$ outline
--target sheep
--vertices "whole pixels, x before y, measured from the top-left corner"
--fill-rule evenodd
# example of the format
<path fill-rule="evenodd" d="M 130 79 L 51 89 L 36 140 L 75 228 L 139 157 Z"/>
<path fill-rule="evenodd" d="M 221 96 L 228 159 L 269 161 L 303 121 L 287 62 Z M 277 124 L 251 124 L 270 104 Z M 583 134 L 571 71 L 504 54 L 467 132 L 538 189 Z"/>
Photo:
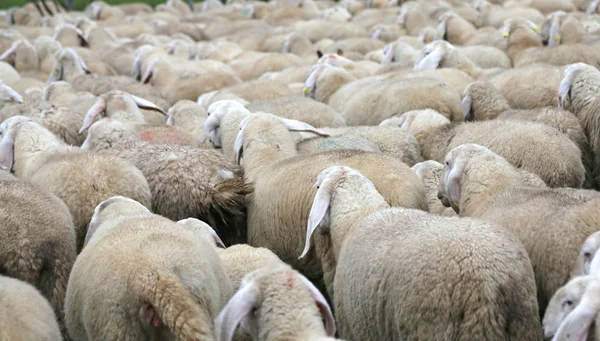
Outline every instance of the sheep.
<path fill-rule="evenodd" d="M 62 339 L 56 319 L 55 315 L 47 300 L 32 286 L 16 279 L 0 275 L 0 297 L 3 306 L 0 315 L 0 339 L 5 340 L 24 341 L 29 340 L 52 341 L 61 341 Z"/>
<path fill-rule="evenodd" d="M 224 87 L 240 83 L 240 79 L 231 67 L 221 62 L 213 61 L 190 61 L 166 59 L 159 57 L 155 57 L 155 59 L 149 63 L 142 78 L 142 83 L 148 83 L 159 89 L 163 95 L 171 104 L 183 99 L 194 100 L 204 93 L 220 89 Z"/>
<path fill-rule="evenodd" d="M 129 162 L 113 156 L 80 151 L 66 145 L 49 131 L 27 117 L 15 116 L 3 122 L 0 126 L 0 133 L 2 137 L 0 144 L 0 168 L 12 172 L 20 179 L 29 181 L 52 193 L 65 202 L 73 218 L 78 250 L 80 249 L 95 206 L 110 195 L 115 193 L 127 195 L 151 208 L 151 193 L 147 182 L 142 173 Z"/>
<path fill-rule="evenodd" d="M 216 102 L 210 105 L 207 111 L 209 117 L 204 124 L 204 132 L 205 136 L 210 136 L 210 141 L 215 148 L 220 148 L 227 160 L 234 161 L 234 152 L 233 148 L 238 132 L 240 122 L 252 113 L 237 101 L 226 100 Z"/>
<path fill-rule="evenodd" d="M 595 271 L 598 269 L 592 269 L 592 264 L 596 263 L 599 258 L 596 258 L 597 251 L 600 247 L 600 232 L 594 232 L 586 239 L 582 245 L 574 268 L 571 274 L 571 278 L 593 274 L 596 275 Z"/>
<path fill-rule="evenodd" d="M 419 51 L 406 42 L 399 41 L 394 41 L 384 47 L 383 53 L 384 55 L 380 63 L 384 65 L 388 65 L 391 67 L 412 67 L 416 59 L 419 54 Z M 382 73 L 386 71 L 378 71 L 378 73 Z"/>
<path fill-rule="evenodd" d="M 278 98 L 291 96 L 292 94 L 290 90 L 286 85 L 276 81 L 262 79 L 264 80 L 256 80 L 248 81 L 230 86 L 224 87 L 215 93 L 210 100 L 205 104 L 209 105 L 219 100 L 228 99 L 227 96 L 235 95 L 245 101 L 250 102 L 259 101 L 274 100 Z"/>
<path fill-rule="evenodd" d="M 533 64 L 507 70 L 480 80 L 488 80 L 505 97 L 509 104 L 514 109 L 534 109 L 558 105 L 557 97 L 557 90 L 562 79 L 563 72 L 565 68 L 564 66 L 556 66 L 545 64 Z"/>
<path fill-rule="evenodd" d="M 9 64 L 5 62 L 1 61 L 0 62 L 0 79 L 1 79 L 5 82 L 13 82 L 18 81 L 21 77 L 17 71 Z"/>
<path fill-rule="evenodd" d="M 540 0 L 509 0 L 504 3 L 504 8 L 517 7 L 528 7 L 536 9 L 542 13 L 547 14 L 558 11 L 573 12 L 577 10 L 575 6 L 572 1 L 568 1 Z"/>
<path fill-rule="evenodd" d="M 70 48 L 66 48 L 57 52 L 54 68 L 48 80 L 48 83 L 63 80 L 70 82 L 75 90 L 82 91 L 87 91 L 97 96 L 101 95 L 112 90 L 119 90 L 124 91 L 136 96 L 147 99 L 164 109 L 168 106 L 167 102 L 163 97 L 159 90 L 146 85 L 140 84 L 131 78 L 123 76 L 109 76 L 91 75 L 87 66 L 76 52 Z"/>
<path fill-rule="evenodd" d="M 480 78 L 483 71 L 468 58 L 467 58 L 457 49 L 449 43 L 445 41 L 434 41 L 424 47 L 414 61 L 414 70 L 416 71 L 441 68 L 455 68 L 465 72 L 474 79 Z"/>
<path fill-rule="evenodd" d="M 580 43 L 584 37 L 585 33 L 585 27 L 579 20 L 572 15 L 568 15 L 565 11 L 555 11 L 557 12 L 550 13 L 542 25 L 540 30 L 540 34 L 542 38 L 542 42 L 550 46 L 554 46 L 560 44 L 573 44 Z"/>
<path fill-rule="evenodd" d="M 281 265 L 262 268 L 249 273 L 244 277 L 241 287 L 222 310 L 215 322 L 215 332 L 219 341 L 231 341 L 236 327 L 241 323 L 246 326 L 253 340 L 280 340 L 297 338 L 315 340 L 332 340 L 335 332 L 335 321 L 331 310 L 325 298 L 311 282 L 288 265 Z M 323 325 L 322 318 L 326 321 L 326 327 Z"/>
<path fill-rule="evenodd" d="M 524 187 L 524 180 L 521 174 L 505 159 L 486 148 L 478 145 L 468 144 L 455 148 L 446 155 L 444 171 L 440 179 L 438 196 L 446 207 L 452 206 L 461 217 L 476 217 L 500 224 L 518 236 L 528 253 L 536 276 L 537 292 L 540 313 L 542 317 L 550 299 L 555 292 L 568 281 L 578 255 L 580 246 L 591 233 L 596 232 L 600 217 L 597 212 L 600 207 L 600 196 L 594 191 L 563 188 L 559 189 Z"/>
<path fill-rule="evenodd" d="M 504 24 L 506 20 L 514 18 L 522 18 L 531 22 L 539 26 L 543 22 L 544 18 L 543 14 L 539 11 L 537 9 L 524 7 L 508 7 L 504 8 L 500 5 L 492 4 L 485 0 L 477 0 L 472 4 L 475 10 L 481 13 L 484 23 L 484 25 L 499 28 Z"/>
<path fill-rule="evenodd" d="M 431 110 L 407 112 L 401 120 L 402 127 L 409 130 L 416 138 L 420 146 L 424 158 L 441 162 L 450 150 L 465 143 L 476 143 L 487 147 L 505 158 L 514 165 L 537 175 L 550 187 L 581 187 L 585 178 L 585 169 L 582 163 L 581 152 L 577 146 L 565 135 L 555 129 L 543 124 L 531 122 L 522 122 L 511 120 L 495 120 L 469 123 L 461 125 L 454 125 L 437 112 Z"/>
<path fill-rule="evenodd" d="M 214 340 L 213 321 L 231 294 L 231 287 L 212 241 L 194 225 L 175 222 L 151 213 L 145 206 L 129 198 L 116 196 L 104 201 L 95 208 L 85 247 L 77 258 L 70 276 L 65 305 L 65 312 L 69 333 L 74 340 L 101 339 L 145 339 Z"/>
<path fill-rule="evenodd" d="M 588 139 L 593 156 L 592 172 L 594 181 L 598 184 L 600 179 L 600 140 L 597 133 L 599 127 L 597 121 L 597 114 L 596 109 L 598 101 L 595 93 L 600 80 L 600 72 L 594 67 L 580 63 L 576 63 L 568 66 L 564 71 L 563 77 L 558 88 L 558 97 L 559 107 L 572 112 L 578 119 Z"/>
<path fill-rule="evenodd" d="M 4 240 L 0 253 L 2 274 L 22 280 L 34 286 L 46 297 L 55 313 L 61 326 L 64 321 L 63 309 L 68 277 L 76 257 L 76 248 L 75 231 L 72 217 L 67 206 L 56 196 L 28 182 L 19 181 L 7 172 L 3 171 L 0 177 L 0 198 L 4 204 L 0 212 L 1 227 Z"/>
<path fill-rule="evenodd" d="M 452 85 L 444 81 L 429 78 L 421 77 L 397 81 L 388 79 L 380 80 L 376 78 L 369 78 L 358 81 L 345 70 L 327 65 L 321 65 L 315 69 L 307 79 L 304 94 L 329 105 L 343 116 L 348 126 L 362 125 L 376 125 L 385 119 L 397 114 L 417 109 L 433 108 L 440 111 L 443 115 L 450 118 L 454 121 L 462 121 L 463 117 L 460 105 L 460 95 Z"/>
<path fill-rule="evenodd" d="M 315 101 L 309 98 L 294 96 L 287 96 L 269 100 L 265 100 L 253 101 L 245 106 L 250 112 L 267 112 L 285 118 L 293 119 L 305 122 L 317 128 L 326 127 L 336 128 L 345 126 L 344 120 L 341 115 L 328 106 L 320 102 Z"/>
<path fill-rule="evenodd" d="M 443 165 L 436 161 L 432 160 L 428 160 L 417 163 L 411 167 L 412 169 L 417 175 L 423 184 L 426 191 L 427 200 L 430 213 L 448 217 L 456 216 L 456 214 L 452 208 L 444 207 L 439 200 L 437 196 L 439 179 L 443 169 Z"/>
<path fill-rule="evenodd" d="M 178 102 L 172 107 L 171 107 L 167 113 L 167 125 L 175 127 L 188 133 L 198 142 L 200 147 L 205 148 L 210 148 L 210 143 L 209 143 L 206 135 L 204 134 L 203 127 L 208 117 L 205 109 L 200 105 L 191 101 L 184 100 Z"/>
<path fill-rule="evenodd" d="M 466 20 L 461 16 L 453 12 L 447 12 L 438 18 L 438 23 L 433 40 L 445 40 L 454 45 L 484 45 L 498 48 L 499 49 L 504 50 L 506 46 L 506 42 L 502 38 L 502 36 L 494 29 L 487 27 L 479 30 L 478 31 L 474 25 Z"/>
<path fill-rule="evenodd" d="M 357 141 L 351 137 L 358 137 L 375 143 L 378 151 L 396 158 L 411 166 L 423 160 L 418 142 L 410 133 L 397 127 L 383 126 L 353 126 L 355 127 L 327 128 L 321 129 L 332 137 L 324 138 L 323 144 L 327 145 L 332 138 L 337 136 L 342 137 L 346 136 L 350 138 L 350 143 L 361 142 Z M 349 145 L 342 142 L 338 148 L 328 148 L 331 149 L 354 149 Z M 298 146 L 300 149 L 302 142 Z M 323 137 L 315 137 L 318 139 Z"/>
<path fill-rule="evenodd" d="M 81 134 L 91 126 L 98 117 L 107 117 L 119 120 L 128 123 L 141 125 L 149 123 L 145 115 L 139 109 L 153 110 L 166 117 L 166 114 L 162 109 L 151 102 L 146 100 L 119 90 L 112 90 L 98 97 L 94 105 L 87 112 L 80 128 L 79 133 Z M 164 119 L 161 121 L 164 123 Z"/>
<path fill-rule="evenodd" d="M 397 338 L 408 339 L 438 340 L 447 338 L 461 340 L 503 340 L 507 339 L 540 340 L 541 332 L 535 297 L 536 290 L 533 271 L 525 250 L 517 238 L 501 226 L 476 219 L 443 217 L 404 207 L 391 207 L 369 179 L 358 171 L 349 167 L 334 166 L 321 171 L 314 185 L 317 189 L 308 220 L 305 247 L 301 259 L 313 248 L 322 259 L 325 283 L 333 300 L 341 337 L 353 340 L 384 340 Z M 310 246 L 314 235 L 314 247 Z M 491 268 L 484 264 L 495 264 Z"/>
<path fill-rule="evenodd" d="M 217 250 L 231 283 L 233 292 L 237 292 L 242 283 L 243 278 L 249 273 L 268 266 L 277 264 L 282 265 L 284 264 L 273 252 L 265 248 L 255 247 L 245 244 L 237 244 L 226 248 L 222 248 Z"/>
<path fill-rule="evenodd" d="M 574 286 L 578 286 L 578 288 L 570 288 L 573 290 L 567 293 L 563 305 L 568 306 L 563 310 L 567 310 L 567 314 L 564 313 L 560 314 L 557 322 L 560 322 L 560 326 L 555 329 L 553 324 L 548 323 L 548 332 L 544 328 L 545 335 L 553 336 L 553 340 L 558 341 L 564 341 L 571 340 L 575 337 L 580 340 L 588 340 L 592 338 L 597 339 L 597 324 L 594 323 L 598 320 L 599 307 L 598 296 L 600 293 L 600 284 L 596 278 L 590 278 L 582 277 L 580 283 L 573 283 Z M 577 297 L 579 300 L 575 306 L 570 297 Z M 550 321 L 555 322 L 551 317 Z"/>
<path fill-rule="evenodd" d="M 387 74 L 381 76 L 382 79 L 389 80 L 400 80 L 416 78 L 432 78 L 449 83 L 451 85 L 460 93 L 464 92 L 464 89 L 474 80 L 467 73 L 461 70 L 452 68 L 441 68 L 436 69 L 430 69 L 415 71 L 408 69 Z"/>
<path fill-rule="evenodd" d="M 334 164 L 342 164 L 359 168 L 372 179 L 392 206 L 403 206 L 427 210 L 424 188 L 410 168 L 399 160 L 380 153 L 370 153 L 353 150 L 342 150 L 309 155 L 298 155 L 293 138 L 288 131 L 301 131 L 312 132 L 323 137 L 326 133 L 302 122 L 282 119 L 276 116 L 262 113 L 248 116 L 240 123 L 240 128 L 234 145 L 236 160 L 243 158 L 243 162 L 246 181 L 254 183 L 254 191 L 248 200 L 248 243 L 254 246 L 265 247 L 272 251 L 285 262 L 302 271 L 305 276 L 314 280 L 320 277 L 318 264 L 313 256 L 308 260 L 298 261 L 297 256 L 302 247 L 301 242 L 310 205 L 308 192 L 297 187 L 310 183 L 311 179 L 323 169 Z M 287 195 L 281 197 L 281 187 L 288 186 Z M 285 228 L 280 224 L 281 220 L 286 222 Z"/>
<path fill-rule="evenodd" d="M 246 240 L 245 223 L 245 195 L 251 191 L 251 185 L 244 185 L 243 171 L 215 151 L 173 144 L 152 144 L 135 138 L 135 132 L 119 121 L 103 119 L 93 124 L 88 131 L 87 138 L 81 148 L 85 150 L 108 152 L 132 163 L 142 172 L 148 181 L 152 195 L 152 211 L 173 220 L 177 220 L 189 217 L 195 217 L 208 222 L 218 231 L 227 245 L 242 242 Z"/>
<path fill-rule="evenodd" d="M 473 82 L 465 90 L 463 96 L 463 111 L 465 115 L 465 121 L 481 121 L 493 119 L 514 120 L 526 121 L 543 123 L 553 127 L 565 134 L 578 146 L 582 154 L 582 161 L 586 171 L 586 178 L 584 187 L 587 188 L 594 186 L 594 180 L 592 176 L 593 157 L 587 137 L 577 118 L 571 112 L 555 107 L 549 107 L 537 109 L 523 110 L 511 110 L 507 100 L 489 82 Z"/>
<path fill-rule="evenodd" d="M 537 31 L 532 28 L 532 23 L 522 19 L 510 19 L 505 23 L 504 32 L 504 36 L 508 39 L 506 53 L 510 58 L 514 67 L 538 63 L 545 63 L 560 66 L 575 63 L 582 62 L 599 67 L 600 61 L 595 54 L 595 50 L 588 46 L 580 44 L 560 45 L 556 45 L 548 47 L 543 47 L 541 39 Z"/>

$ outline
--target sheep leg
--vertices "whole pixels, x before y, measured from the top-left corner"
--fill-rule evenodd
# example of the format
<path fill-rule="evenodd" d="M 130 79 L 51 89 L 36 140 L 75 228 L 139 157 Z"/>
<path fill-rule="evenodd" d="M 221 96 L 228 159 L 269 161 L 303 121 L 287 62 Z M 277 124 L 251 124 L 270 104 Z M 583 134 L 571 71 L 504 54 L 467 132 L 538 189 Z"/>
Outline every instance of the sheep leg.
<path fill-rule="evenodd" d="M 190 8 L 190 9 L 193 13 L 194 9 L 194 5 L 193 0 L 188 0 L 188 4 Z"/>
<path fill-rule="evenodd" d="M 53 0 L 54 5 L 55 3 L 57 13 L 61 12 L 61 7 L 65 8 L 64 7 L 66 6 L 62 6 L 64 5 L 59 1 L 61 0 Z"/>
<path fill-rule="evenodd" d="M 45 0 L 39 0 L 42 4 L 45 10 L 47 11 L 50 16 L 53 16 L 54 14 L 50 9 L 45 2 Z"/>

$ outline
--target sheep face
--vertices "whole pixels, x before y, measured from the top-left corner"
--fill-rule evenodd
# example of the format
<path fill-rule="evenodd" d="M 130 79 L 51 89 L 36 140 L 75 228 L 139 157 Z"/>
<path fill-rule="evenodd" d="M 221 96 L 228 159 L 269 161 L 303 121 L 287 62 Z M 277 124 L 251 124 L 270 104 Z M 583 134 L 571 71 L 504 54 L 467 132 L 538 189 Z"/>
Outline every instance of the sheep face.
<path fill-rule="evenodd" d="M 210 141 L 215 148 L 221 148 L 220 127 L 222 119 L 231 111 L 238 110 L 250 115 L 251 113 L 239 102 L 232 100 L 221 100 L 210 105 L 207 111 L 208 118 L 204 124 L 204 128 L 205 136 L 209 136 Z"/>
<path fill-rule="evenodd" d="M 49 78 L 47 82 L 49 84 L 56 81 L 65 79 L 66 76 L 87 74 L 91 73 L 89 69 L 83 60 L 74 50 L 70 48 L 65 48 L 67 49 L 59 50 L 56 54 L 56 62 Z"/>
<path fill-rule="evenodd" d="M 240 288 L 221 312 L 215 322 L 215 329 L 218 341 L 230 341 L 237 326 L 241 324 L 250 334 L 254 340 L 265 340 L 269 338 L 287 338 L 291 335 L 301 335 L 307 332 L 307 328 L 314 328 L 313 318 L 320 312 L 326 323 L 326 334 L 332 337 L 335 333 L 335 322 L 331 310 L 324 297 L 311 282 L 287 265 L 267 266 L 247 274 L 243 279 Z"/>
<path fill-rule="evenodd" d="M 550 301 L 545 313 L 542 324 L 543 328 L 544 338 L 549 340 L 557 334 L 560 326 L 565 320 L 579 305 L 587 289 L 592 282 L 600 283 L 600 282 L 595 276 L 581 276 L 573 279 L 555 293 Z M 585 341 L 585 338 L 580 339 Z"/>
<path fill-rule="evenodd" d="M 589 236 L 582 245 L 577 261 L 574 275 L 578 276 L 589 275 L 596 275 L 600 269 L 600 257 L 597 257 L 600 246 L 600 232 L 596 232 Z"/>

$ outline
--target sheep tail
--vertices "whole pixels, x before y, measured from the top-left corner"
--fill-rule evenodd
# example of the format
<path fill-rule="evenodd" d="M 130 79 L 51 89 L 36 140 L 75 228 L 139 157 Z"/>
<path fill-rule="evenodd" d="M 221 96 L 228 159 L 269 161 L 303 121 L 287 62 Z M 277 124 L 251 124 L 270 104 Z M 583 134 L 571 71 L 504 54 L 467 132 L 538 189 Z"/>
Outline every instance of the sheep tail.
<path fill-rule="evenodd" d="M 233 173 L 232 178 L 226 178 L 215 186 L 212 196 L 211 205 L 209 209 L 207 220 L 200 218 L 213 227 L 227 246 L 240 243 L 246 243 L 247 239 L 246 200 L 246 195 L 252 193 L 253 189 L 253 185 L 245 183 L 243 171 L 238 170 Z"/>
<path fill-rule="evenodd" d="M 131 282 L 132 292 L 137 293 L 140 301 L 143 305 L 141 309 L 149 309 L 155 311 L 160 319 L 150 319 L 150 324 L 156 326 L 160 323 L 164 324 L 173 334 L 178 341 L 214 341 L 214 333 L 212 321 L 208 313 L 204 310 L 193 296 L 187 291 L 176 277 L 171 274 L 152 267 L 143 267 L 143 271 L 138 271 Z"/>

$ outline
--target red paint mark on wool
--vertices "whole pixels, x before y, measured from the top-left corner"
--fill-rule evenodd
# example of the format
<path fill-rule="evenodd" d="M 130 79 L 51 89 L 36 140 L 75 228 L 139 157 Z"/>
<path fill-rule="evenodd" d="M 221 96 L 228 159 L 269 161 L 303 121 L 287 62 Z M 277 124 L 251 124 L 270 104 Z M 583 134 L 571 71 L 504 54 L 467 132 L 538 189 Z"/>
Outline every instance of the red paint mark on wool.
<path fill-rule="evenodd" d="M 154 135 L 152 131 L 146 130 L 141 133 L 140 136 L 144 141 L 152 141 L 154 139 Z"/>
<path fill-rule="evenodd" d="M 294 285 L 294 281 L 293 274 L 291 271 L 288 275 L 287 281 L 287 285 L 289 288 L 293 288 Z"/>
<path fill-rule="evenodd" d="M 331 54 L 327 57 L 330 59 L 336 59 L 337 57 L 337 55 Z"/>
<path fill-rule="evenodd" d="M 176 134 L 172 132 L 168 132 L 167 135 L 167 140 L 170 142 L 182 142 L 182 139 Z"/>

